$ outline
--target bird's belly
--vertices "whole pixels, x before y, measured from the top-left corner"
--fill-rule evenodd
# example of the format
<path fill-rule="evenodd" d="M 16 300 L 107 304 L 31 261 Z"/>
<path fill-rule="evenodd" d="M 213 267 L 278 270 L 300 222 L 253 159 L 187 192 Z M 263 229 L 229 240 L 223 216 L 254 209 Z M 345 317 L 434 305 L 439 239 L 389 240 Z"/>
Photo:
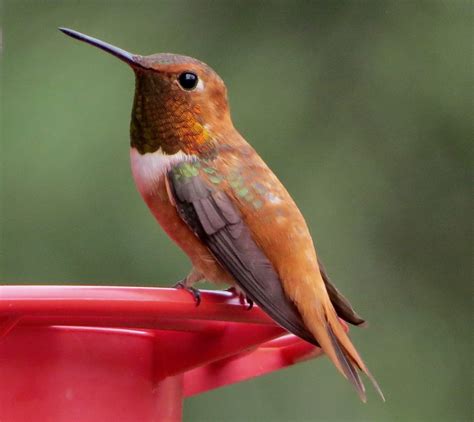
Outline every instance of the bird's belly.
<path fill-rule="evenodd" d="M 179 216 L 175 207 L 169 199 L 165 181 L 165 175 L 171 164 L 161 161 L 159 156 L 152 157 L 152 154 L 140 155 L 136 150 L 131 149 L 131 163 L 133 176 L 138 190 L 154 216 L 168 236 L 188 255 L 194 267 L 204 275 L 207 280 L 214 282 L 221 282 L 233 284 L 233 279 L 216 261 L 207 248 L 190 229 Z"/>

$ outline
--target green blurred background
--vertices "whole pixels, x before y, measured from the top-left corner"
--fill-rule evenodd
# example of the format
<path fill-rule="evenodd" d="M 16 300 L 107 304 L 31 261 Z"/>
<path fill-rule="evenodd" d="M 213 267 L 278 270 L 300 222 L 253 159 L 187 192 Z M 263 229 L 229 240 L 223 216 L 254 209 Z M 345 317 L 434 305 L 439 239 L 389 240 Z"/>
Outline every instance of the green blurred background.
<path fill-rule="evenodd" d="M 184 407 L 186 421 L 472 421 L 471 293 L 470 146 L 472 139 L 472 78 L 473 3 L 469 1 L 146 1 L 4 1 L 1 11 L 3 34 L 2 74 L 1 193 L 1 279 L 2 283 L 101 284 L 168 286 L 183 276 L 189 268 L 187 258 L 161 231 L 136 191 L 130 174 L 128 152 L 129 118 L 134 87 L 133 73 L 117 59 L 62 35 L 55 27 L 67 26 L 98 37 L 136 53 L 173 52 L 194 56 L 212 65 L 227 83 L 234 122 L 286 185 L 306 217 L 322 257 L 335 282 L 370 324 L 368 329 L 352 329 L 352 336 L 387 396 L 385 405 L 372 393 L 366 406 L 326 359 L 318 359 L 251 381 L 189 399 Z"/>

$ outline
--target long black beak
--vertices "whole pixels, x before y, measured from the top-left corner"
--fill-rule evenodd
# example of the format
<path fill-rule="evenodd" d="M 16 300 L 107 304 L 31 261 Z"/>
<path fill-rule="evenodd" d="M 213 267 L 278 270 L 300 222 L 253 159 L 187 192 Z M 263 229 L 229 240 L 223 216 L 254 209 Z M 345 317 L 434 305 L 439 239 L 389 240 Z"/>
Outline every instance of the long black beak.
<path fill-rule="evenodd" d="M 74 30 L 66 28 L 60 27 L 58 29 L 67 35 L 71 37 L 89 44 L 99 48 L 113 55 L 128 64 L 132 66 L 138 66 L 142 67 L 139 61 L 141 56 L 132 54 L 122 49 L 105 42 L 92 37 L 86 35 Z"/>

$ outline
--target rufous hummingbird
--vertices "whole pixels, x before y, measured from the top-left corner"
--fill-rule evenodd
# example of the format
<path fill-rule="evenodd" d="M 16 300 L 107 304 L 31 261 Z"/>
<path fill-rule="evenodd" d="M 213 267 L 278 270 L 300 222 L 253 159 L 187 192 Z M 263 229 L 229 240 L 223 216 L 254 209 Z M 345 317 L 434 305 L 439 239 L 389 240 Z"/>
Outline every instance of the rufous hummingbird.
<path fill-rule="evenodd" d="M 367 375 L 383 399 L 383 394 L 346 333 L 338 317 L 357 326 L 363 323 L 349 303 L 331 283 L 316 254 L 312 239 L 305 220 L 289 193 L 256 152 L 233 126 L 229 110 L 226 87 L 221 78 L 207 65 L 193 58 L 174 54 L 135 55 L 107 43 L 70 29 L 58 28 L 65 34 L 104 50 L 130 65 L 135 74 L 135 91 L 130 128 L 131 146 L 130 152 L 132 172 L 138 190 L 153 214 L 164 230 L 190 258 L 193 268 L 180 285 L 192 291 L 199 301 L 198 291 L 191 285 L 202 280 L 233 285 L 248 298 L 249 302 L 255 302 L 278 324 L 303 339 L 322 348 L 340 372 L 353 384 L 362 400 L 366 400 L 365 388 L 358 371 Z"/>

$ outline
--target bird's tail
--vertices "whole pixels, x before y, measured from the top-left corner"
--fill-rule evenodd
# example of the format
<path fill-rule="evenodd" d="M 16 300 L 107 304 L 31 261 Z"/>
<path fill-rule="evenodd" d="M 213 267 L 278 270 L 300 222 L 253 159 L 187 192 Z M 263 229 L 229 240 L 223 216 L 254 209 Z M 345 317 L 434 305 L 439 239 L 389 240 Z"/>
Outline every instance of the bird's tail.
<path fill-rule="evenodd" d="M 341 373 L 351 382 L 357 391 L 362 401 L 366 403 L 366 398 L 365 387 L 360 377 L 359 371 L 365 373 L 372 383 L 375 389 L 385 402 L 384 396 L 377 382 L 371 374 L 352 343 L 337 316 L 334 308 L 326 294 L 326 299 L 318 306 L 313 307 L 309 313 L 313 315 L 303 315 L 306 325 L 316 338 L 323 350 Z"/>

